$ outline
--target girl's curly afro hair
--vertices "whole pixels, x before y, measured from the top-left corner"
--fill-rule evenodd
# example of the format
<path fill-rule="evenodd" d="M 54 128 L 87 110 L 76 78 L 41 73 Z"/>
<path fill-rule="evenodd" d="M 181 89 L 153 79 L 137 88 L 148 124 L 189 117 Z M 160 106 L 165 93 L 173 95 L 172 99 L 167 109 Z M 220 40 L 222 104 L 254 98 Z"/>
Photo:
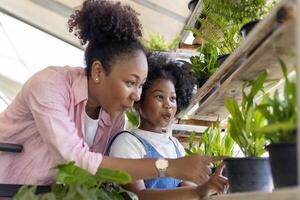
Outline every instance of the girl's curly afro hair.
<path fill-rule="evenodd" d="M 85 54 L 85 57 L 88 73 L 92 64 L 96 60 L 100 60 L 108 73 L 111 65 L 115 58 L 122 56 L 130 56 L 138 50 L 145 52 L 143 45 L 139 41 L 142 35 L 142 27 L 139 21 L 137 12 L 127 5 L 121 5 L 120 2 L 116 2 L 105 0 L 85 0 L 81 9 L 77 10 L 70 16 L 68 23 L 70 32 L 74 32 L 75 36 L 77 36 L 83 45 L 88 44 Z"/>
<path fill-rule="evenodd" d="M 145 93 L 150 87 L 155 80 L 160 79 L 166 79 L 172 81 L 174 85 L 177 98 L 176 97 L 177 105 L 177 114 L 184 109 L 189 105 L 191 100 L 195 83 L 195 79 L 194 75 L 190 69 L 190 66 L 182 63 L 183 62 L 173 60 L 164 53 L 158 53 L 150 52 L 147 56 L 148 66 L 149 66 L 147 79 L 143 87 L 143 90 L 141 96 L 141 103 L 143 102 Z"/>

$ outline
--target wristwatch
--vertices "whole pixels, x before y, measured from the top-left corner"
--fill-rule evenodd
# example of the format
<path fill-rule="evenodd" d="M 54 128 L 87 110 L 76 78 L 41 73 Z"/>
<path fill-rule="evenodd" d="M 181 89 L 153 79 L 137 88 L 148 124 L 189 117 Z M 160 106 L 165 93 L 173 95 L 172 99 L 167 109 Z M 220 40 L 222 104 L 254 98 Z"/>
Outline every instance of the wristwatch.
<path fill-rule="evenodd" d="M 157 168 L 159 175 L 160 178 L 165 177 L 166 171 L 168 167 L 168 160 L 167 160 L 163 158 L 160 158 L 156 160 L 155 163 L 155 167 Z"/>

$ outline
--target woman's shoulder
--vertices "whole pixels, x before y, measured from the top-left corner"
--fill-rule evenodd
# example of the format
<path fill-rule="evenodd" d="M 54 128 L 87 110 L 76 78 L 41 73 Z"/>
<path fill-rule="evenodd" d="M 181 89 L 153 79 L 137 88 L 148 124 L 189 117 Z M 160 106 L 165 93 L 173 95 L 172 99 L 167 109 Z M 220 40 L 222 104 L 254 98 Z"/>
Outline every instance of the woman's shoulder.
<path fill-rule="evenodd" d="M 50 81 L 54 80 L 70 78 L 73 79 L 80 76 L 84 76 L 85 74 L 84 68 L 80 67 L 75 67 L 65 66 L 61 67 L 55 66 L 49 66 L 33 75 L 32 79 L 38 81 Z"/>

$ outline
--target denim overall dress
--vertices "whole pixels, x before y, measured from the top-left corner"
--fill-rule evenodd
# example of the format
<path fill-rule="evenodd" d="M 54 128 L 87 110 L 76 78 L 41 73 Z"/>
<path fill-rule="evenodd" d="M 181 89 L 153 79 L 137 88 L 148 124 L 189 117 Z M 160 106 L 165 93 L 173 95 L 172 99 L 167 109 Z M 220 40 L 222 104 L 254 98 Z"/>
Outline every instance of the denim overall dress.
<path fill-rule="evenodd" d="M 170 177 L 165 177 L 161 178 L 145 179 L 144 178 L 144 183 L 146 188 L 149 189 L 156 189 L 171 188 L 175 188 L 179 186 L 182 181 L 181 180 Z M 145 149 L 146 153 L 145 158 L 162 158 L 162 157 L 156 149 L 146 140 L 141 137 L 135 133 L 127 131 L 123 131 L 119 133 L 110 141 L 108 148 L 107 154 L 109 154 L 110 147 L 113 142 L 117 136 L 125 132 L 129 133 L 137 138 L 143 145 Z M 174 145 L 176 152 L 177 158 L 182 157 L 182 156 L 178 148 L 172 139 L 169 136 L 169 139 Z"/>

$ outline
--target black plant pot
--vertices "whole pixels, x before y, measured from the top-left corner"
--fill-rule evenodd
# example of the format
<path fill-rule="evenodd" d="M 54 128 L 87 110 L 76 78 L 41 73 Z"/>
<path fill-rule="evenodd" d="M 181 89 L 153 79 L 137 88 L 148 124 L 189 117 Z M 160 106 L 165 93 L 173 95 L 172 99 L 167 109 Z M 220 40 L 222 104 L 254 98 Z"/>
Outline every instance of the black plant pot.
<path fill-rule="evenodd" d="M 272 191 L 273 185 L 272 180 L 271 171 L 268 158 L 254 157 L 247 157 L 245 158 L 228 158 L 224 159 L 225 169 L 224 169 L 229 181 L 229 193 L 241 192 L 254 191 Z"/>
<path fill-rule="evenodd" d="M 249 22 L 243 25 L 240 30 L 240 34 L 243 38 L 247 38 L 246 37 L 251 31 L 260 20 L 256 20 Z"/>
<path fill-rule="evenodd" d="M 197 87 L 200 88 L 202 87 L 209 78 L 201 78 L 197 80 Z"/>
<path fill-rule="evenodd" d="M 188 4 L 188 9 L 192 12 L 193 12 L 199 0 L 190 0 L 190 2 Z"/>
<path fill-rule="evenodd" d="M 215 173 L 215 172 L 217 168 L 216 167 L 212 167 L 211 170 L 212 174 Z M 222 172 L 222 176 L 227 177 L 227 175 L 224 167 L 224 170 Z"/>
<path fill-rule="evenodd" d="M 271 144 L 266 147 L 269 153 L 269 156 L 272 173 L 274 185 L 275 188 L 280 188 L 290 186 L 296 186 L 297 184 L 297 152 L 296 143 L 292 142 L 288 143 L 288 142 L 285 143 Z"/>

